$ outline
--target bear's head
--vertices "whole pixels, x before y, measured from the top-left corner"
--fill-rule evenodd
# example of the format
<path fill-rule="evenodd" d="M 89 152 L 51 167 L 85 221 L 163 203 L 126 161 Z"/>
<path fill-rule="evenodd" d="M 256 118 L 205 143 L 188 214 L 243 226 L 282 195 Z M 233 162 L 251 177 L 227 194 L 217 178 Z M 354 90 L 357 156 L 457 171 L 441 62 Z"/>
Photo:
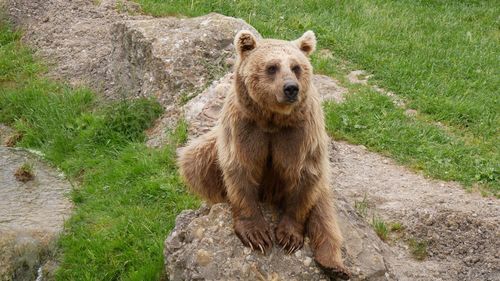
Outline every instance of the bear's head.
<path fill-rule="evenodd" d="M 308 57 L 315 50 L 316 44 L 315 34 L 311 31 L 307 31 L 299 39 L 292 41 L 288 41 L 269 39 L 258 40 L 250 31 L 243 30 L 236 35 L 234 44 L 238 57 L 235 69 L 237 89 L 244 92 L 263 109 L 280 114 L 290 114 L 294 108 L 301 104 L 307 98 L 312 81 L 312 67 Z"/>

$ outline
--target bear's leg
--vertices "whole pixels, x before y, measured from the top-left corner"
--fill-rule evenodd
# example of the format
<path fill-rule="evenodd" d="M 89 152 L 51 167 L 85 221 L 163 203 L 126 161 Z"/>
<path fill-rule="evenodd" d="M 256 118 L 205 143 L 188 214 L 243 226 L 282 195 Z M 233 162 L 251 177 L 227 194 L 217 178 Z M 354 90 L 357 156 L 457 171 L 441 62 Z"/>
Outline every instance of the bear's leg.
<path fill-rule="evenodd" d="M 324 271 L 327 274 L 331 277 L 346 280 L 350 278 L 350 272 L 343 264 L 341 253 L 342 236 L 337 224 L 335 208 L 333 204 L 333 196 L 330 190 L 327 193 L 320 196 L 316 204 L 311 211 L 307 226 L 307 232 L 311 242 L 311 246 L 314 252 L 315 260 Z"/>
<path fill-rule="evenodd" d="M 213 130 L 195 140 L 186 147 L 181 149 L 179 153 L 178 162 L 181 176 L 185 181 L 190 191 L 200 196 L 204 199 L 213 204 L 223 202 L 227 202 L 226 191 L 223 182 L 222 173 L 217 162 L 217 156 L 216 135 Z"/>
<path fill-rule="evenodd" d="M 267 222 L 264 217 L 260 209 L 259 202 L 259 184 L 248 177 L 249 173 L 246 169 L 236 166 L 225 173 L 225 181 L 228 187 L 228 197 L 231 206 L 233 217 L 233 224 L 235 233 L 245 246 L 249 247 L 255 250 L 260 250 L 264 255 L 273 245 L 272 233 Z"/>
<path fill-rule="evenodd" d="M 307 219 L 307 215 L 312 207 L 310 198 L 311 192 L 303 192 L 306 190 L 302 188 L 302 192 L 297 190 L 292 193 L 293 195 L 286 196 L 280 207 L 281 211 L 281 218 L 275 230 L 276 239 L 278 243 L 286 253 L 291 254 L 303 247 L 305 224 Z"/>
<path fill-rule="evenodd" d="M 321 194 L 320 187 L 327 185 L 325 178 L 319 177 L 313 173 L 300 173 L 300 180 L 290 181 L 290 176 L 284 178 L 288 178 L 288 182 L 284 181 L 283 186 L 291 186 L 289 190 L 281 188 L 284 198 L 279 205 L 281 212 L 281 217 L 275 231 L 276 238 L 279 245 L 289 254 L 291 254 L 300 249 L 303 245 L 306 223 L 310 213 L 316 202 Z"/>

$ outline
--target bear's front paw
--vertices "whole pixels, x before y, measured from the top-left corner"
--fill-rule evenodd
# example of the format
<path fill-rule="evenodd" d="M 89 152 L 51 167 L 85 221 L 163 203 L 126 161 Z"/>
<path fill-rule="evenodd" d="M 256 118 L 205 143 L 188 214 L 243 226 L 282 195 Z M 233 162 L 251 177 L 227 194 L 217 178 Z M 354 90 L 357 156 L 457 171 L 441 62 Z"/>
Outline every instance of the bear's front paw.
<path fill-rule="evenodd" d="M 291 254 L 302 247 L 304 242 L 304 226 L 292 219 L 287 216 L 284 216 L 279 223 L 277 227 L 275 232 L 278 243 L 288 254 Z"/>
<path fill-rule="evenodd" d="M 252 248 L 252 250 L 260 250 L 264 254 L 273 246 L 272 235 L 268 225 L 266 221 L 262 218 L 260 219 L 236 218 L 234 221 L 234 230 L 236 234 L 243 244 L 248 247 Z"/>

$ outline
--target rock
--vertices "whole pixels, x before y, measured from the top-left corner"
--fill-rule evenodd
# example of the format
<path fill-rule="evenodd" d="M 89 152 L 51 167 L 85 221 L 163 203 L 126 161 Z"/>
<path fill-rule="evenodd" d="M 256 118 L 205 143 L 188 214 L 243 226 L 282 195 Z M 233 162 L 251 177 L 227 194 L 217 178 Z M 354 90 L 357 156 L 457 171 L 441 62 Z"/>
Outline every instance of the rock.
<path fill-rule="evenodd" d="M 233 232 L 231 214 L 229 206 L 225 204 L 216 204 L 210 208 L 204 207 L 197 211 L 185 211 L 178 216 L 175 228 L 165 242 L 165 264 L 167 272 L 171 281 L 180 280 L 323 280 L 327 278 L 315 264 L 307 239 L 304 248 L 292 255 L 287 255 L 278 247 L 274 247 L 266 256 L 257 251 L 252 251 L 243 245 Z M 347 234 L 344 250 L 347 265 L 351 268 L 356 268 L 352 280 L 388 280 L 385 276 L 387 270 L 381 251 L 388 251 L 387 247 L 378 238 L 371 228 L 358 217 L 355 212 L 345 201 L 341 200 L 339 204 L 339 219 L 343 232 Z M 268 220 L 275 226 L 277 216 L 266 208 L 265 213 Z"/>
<path fill-rule="evenodd" d="M 242 29 L 253 31 L 256 35 L 260 36 L 254 28 L 247 24 L 242 20 L 213 13 L 205 16 L 194 18 L 167 18 L 123 21 L 115 24 L 112 29 L 112 42 L 113 50 L 111 56 L 110 72 L 117 91 L 123 97 L 155 97 L 166 109 L 165 117 L 168 117 L 162 125 L 171 128 L 177 119 L 179 106 L 184 100 L 192 97 L 204 89 L 215 79 L 222 77 L 227 72 L 229 65 L 225 61 L 234 54 L 232 44 L 235 34 Z"/>
<path fill-rule="evenodd" d="M 411 117 L 416 117 L 418 115 L 418 111 L 414 109 L 406 109 L 405 111 L 405 115 Z"/>
<path fill-rule="evenodd" d="M 0 272 L 0 280 L 35 280 L 39 269 L 55 252 L 55 245 L 56 239 L 62 230 L 64 221 L 70 214 L 72 205 L 66 195 L 71 190 L 71 185 L 64 179 L 60 173 L 40 160 L 29 152 L 11 148 L 0 147 Z M 24 183 L 16 180 L 14 175 L 17 168 L 24 162 L 32 163 L 36 174 L 34 180 Z"/>
<path fill-rule="evenodd" d="M 233 81 L 231 72 L 225 75 L 225 76 L 218 80 L 213 82 L 212 85 L 200 94 L 188 102 L 184 107 L 184 116 L 189 126 L 189 132 L 191 136 L 199 135 L 208 131 L 213 127 L 218 118 L 224 100 L 227 93 L 231 90 Z"/>
<path fill-rule="evenodd" d="M 131 16 L 137 4 L 127 0 L 101 0 L 97 1 L 76 0 L 72 1 L 60 0 L 6 0 L 5 12 L 11 22 L 17 27 L 23 30 L 23 42 L 28 43 L 35 53 L 37 57 L 41 57 L 48 65 L 48 76 L 72 85 L 89 87 L 98 93 L 105 92 L 106 96 L 121 97 L 115 90 L 114 83 L 111 79 L 109 70 L 110 56 L 112 50 L 111 39 L 112 35 L 110 30 L 113 23 L 129 19 L 143 19 L 152 17 L 139 15 Z"/>
<path fill-rule="evenodd" d="M 347 78 L 350 83 L 357 84 L 367 85 L 368 81 L 368 80 L 371 76 L 372 75 L 367 75 L 365 71 L 363 70 L 353 70 L 355 71 L 351 71 L 347 76 Z"/>
<path fill-rule="evenodd" d="M 255 29 L 242 20 L 214 13 L 196 18 L 179 18 L 175 17 L 157 18 L 141 15 L 132 15 L 139 11 L 138 4 L 128 0 L 76 1 L 55 0 L 51 1 L 35 0 L 5 0 L 6 15 L 14 25 L 23 29 L 23 41 L 29 43 L 39 57 L 44 58 L 54 66 L 49 68 L 48 77 L 58 78 L 75 86 L 82 85 L 89 87 L 109 99 L 115 99 L 141 97 L 155 97 L 167 110 L 166 115 L 171 117 L 168 123 L 175 123 L 180 102 L 195 95 L 204 89 L 213 81 L 223 76 L 230 66 L 233 54 L 232 45 L 235 34 L 242 29 L 250 30 L 260 37 Z"/>

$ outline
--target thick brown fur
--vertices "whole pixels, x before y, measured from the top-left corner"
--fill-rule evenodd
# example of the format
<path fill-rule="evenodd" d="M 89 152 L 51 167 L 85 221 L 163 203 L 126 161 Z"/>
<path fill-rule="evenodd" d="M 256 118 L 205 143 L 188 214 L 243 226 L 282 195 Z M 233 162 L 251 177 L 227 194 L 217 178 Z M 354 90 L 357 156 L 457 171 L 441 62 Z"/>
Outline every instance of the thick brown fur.
<path fill-rule="evenodd" d="M 180 171 L 190 190 L 212 203 L 227 202 L 231 205 L 235 233 L 245 245 L 264 252 L 272 247 L 274 239 L 288 254 L 302 248 L 305 234 L 309 235 L 317 263 L 331 276 L 348 279 L 350 274 L 343 264 L 340 251 L 342 237 L 336 222 L 333 197 L 329 183 L 328 138 L 324 128 L 324 120 L 318 93 L 312 84 L 312 67 L 307 57 L 315 50 L 316 40 L 313 32 L 308 31 L 300 38 L 292 42 L 270 39 L 258 40 L 248 31 L 242 31 L 235 37 L 235 45 L 238 55 L 234 76 L 234 87 L 227 95 L 218 123 L 210 132 L 188 144 L 179 154 Z M 260 202 L 268 203 L 280 210 L 281 218 L 273 234 L 260 210 Z M 299 91 L 296 100 L 290 102 L 282 89 L 288 82 L 298 86 Z"/>

